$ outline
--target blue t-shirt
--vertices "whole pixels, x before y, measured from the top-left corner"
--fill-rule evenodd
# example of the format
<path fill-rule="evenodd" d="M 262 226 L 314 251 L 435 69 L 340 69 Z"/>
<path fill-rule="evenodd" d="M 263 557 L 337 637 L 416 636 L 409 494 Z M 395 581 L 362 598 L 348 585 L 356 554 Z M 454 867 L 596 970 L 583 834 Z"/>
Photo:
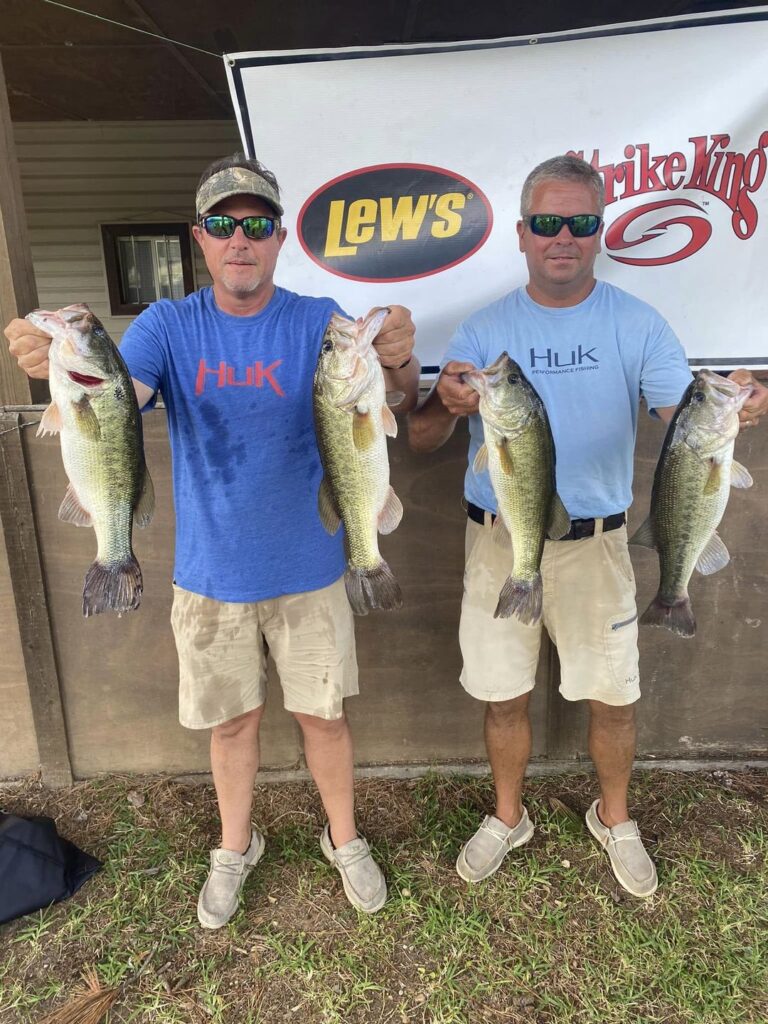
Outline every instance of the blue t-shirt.
<path fill-rule="evenodd" d="M 549 417 L 555 443 L 558 492 L 571 518 L 603 517 L 627 509 L 632 501 L 633 460 L 640 395 L 644 396 L 649 409 L 677 405 L 692 378 L 682 346 L 665 320 L 649 305 L 614 286 L 598 280 L 589 296 L 578 305 L 560 308 L 542 306 L 532 300 L 523 286 L 469 317 L 457 329 L 441 365 L 453 360 L 469 362 L 480 368 L 491 365 L 505 349 L 520 366 L 541 397 Z M 495 513 L 497 505 L 487 469 L 476 476 L 472 468 L 475 455 L 484 440 L 480 415 L 469 417 L 470 442 L 468 470 L 465 479 L 465 495 L 470 502 Z"/>
<path fill-rule="evenodd" d="M 277 287 L 268 305 L 254 316 L 238 317 L 221 312 L 210 288 L 205 288 L 179 301 L 161 300 L 148 307 L 128 328 L 119 348 L 132 376 L 163 396 L 167 412 L 172 455 L 176 529 L 175 581 L 183 588 L 221 601 L 248 602 L 317 589 L 336 581 L 344 571 L 343 529 L 331 538 L 317 515 L 317 497 L 322 474 L 313 419 L 312 393 L 313 377 L 324 331 L 337 305 L 332 299 L 304 297 Z"/>

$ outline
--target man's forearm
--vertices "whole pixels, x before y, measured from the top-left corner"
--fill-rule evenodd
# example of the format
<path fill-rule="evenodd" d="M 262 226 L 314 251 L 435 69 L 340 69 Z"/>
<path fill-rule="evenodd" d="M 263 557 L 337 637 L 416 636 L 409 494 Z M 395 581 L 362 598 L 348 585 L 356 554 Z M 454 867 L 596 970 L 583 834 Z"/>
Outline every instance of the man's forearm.
<path fill-rule="evenodd" d="M 444 406 L 436 389 L 433 389 L 419 409 L 409 414 L 408 421 L 409 444 L 413 451 L 425 453 L 434 451 L 447 441 L 453 433 L 458 417 L 450 413 Z"/>
<path fill-rule="evenodd" d="M 398 414 L 410 411 L 416 407 L 418 400 L 418 388 L 420 376 L 420 363 L 416 357 L 412 356 L 406 367 L 400 368 L 383 368 L 385 385 L 387 392 L 402 392 L 405 396 L 402 402 L 393 407 L 393 411 Z"/>

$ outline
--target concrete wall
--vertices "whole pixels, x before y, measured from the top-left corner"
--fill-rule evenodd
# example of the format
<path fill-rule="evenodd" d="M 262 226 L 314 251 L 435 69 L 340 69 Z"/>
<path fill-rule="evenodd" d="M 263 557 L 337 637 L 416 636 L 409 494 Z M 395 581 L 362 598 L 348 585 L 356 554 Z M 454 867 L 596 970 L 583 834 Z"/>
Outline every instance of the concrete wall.
<path fill-rule="evenodd" d="M 96 549 L 93 533 L 59 522 L 57 510 L 66 485 L 57 439 L 23 431 L 74 772 L 79 778 L 112 771 L 192 772 L 207 769 L 207 734 L 184 731 L 176 721 L 176 654 L 169 625 L 173 538 L 170 463 L 163 411 L 145 416 L 147 457 L 157 492 L 157 512 L 149 529 L 137 532 L 136 549 L 145 576 L 145 598 L 137 613 L 83 619 L 80 609 L 83 577 Z M 480 705 L 464 694 L 458 683 L 460 664 L 457 630 L 462 584 L 464 516 L 460 503 L 467 437 L 460 429 L 450 443 L 432 456 L 417 457 L 408 452 L 403 430 L 391 449 L 392 481 L 405 507 L 404 521 L 394 534 L 382 539 L 382 551 L 401 581 L 406 603 L 401 612 L 372 614 L 356 621 L 362 695 L 348 702 L 359 764 L 443 763 L 484 757 Z M 751 491 L 734 491 L 720 532 L 732 554 L 732 562 L 714 577 L 694 577 L 691 593 L 699 625 L 698 637 L 690 642 L 658 630 L 641 630 L 643 699 L 640 706 L 640 755 L 689 758 L 765 755 L 768 708 L 764 652 L 768 621 L 768 525 L 764 513 L 768 474 L 768 431 L 764 428 L 741 435 L 736 454 L 756 478 Z M 536 758 L 560 761 L 585 757 L 584 710 L 558 697 L 556 652 L 545 642 L 533 704 Z M 20 681 L 18 652 L 6 650 L 2 618 L 0 639 L 8 672 L 2 688 L 4 741 L 0 746 L 0 777 L 31 772 L 37 767 L 28 700 Z M 279 684 L 272 676 L 264 732 L 264 765 L 286 768 L 300 765 L 300 746 L 292 718 L 283 711 Z M 644 519 L 663 428 L 643 415 L 636 464 L 636 498 L 630 525 Z M 653 596 L 659 575 L 654 553 L 633 548 L 641 611 Z M 0 591 L 0 612 L 9 614 L 6 590 Z"/>

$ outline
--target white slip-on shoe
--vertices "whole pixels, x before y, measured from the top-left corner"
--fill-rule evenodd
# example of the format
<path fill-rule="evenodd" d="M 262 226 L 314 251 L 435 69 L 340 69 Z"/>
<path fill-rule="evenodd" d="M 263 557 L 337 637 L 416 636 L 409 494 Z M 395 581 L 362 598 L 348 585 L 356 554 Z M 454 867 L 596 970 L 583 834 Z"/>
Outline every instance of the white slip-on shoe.
<path fill-rule="evenodd" d="M 456 871 L 463 880 L 470 882 L 478 882 L 491 876 L 499 867 L 508 852 L 527 843 L 533 835 L 535 829 L 524 807 L 520 821 L 512 829 L 495 816 L 486 816 L 476 832 L 461 849 L 456 864 Z"/>
<path fill-rule="evenodd" d="M 332 845 L 329 825 L 326 824 L 320 838 L 320 846 L 327 859 L 340 873 L 346 895 L 352 905 L 367 913 L 374 913 L 383 907 L 387 894 L 387 887 L 383 873 L 372 857 L 366 840 L 360 836 L 337 848 Z"/>
<path fill-rule="evenodd" d="M 265 846 L 264 836 L 257 830 L 253 829 L 250 844 L 245 854 L 221 848 L 212 850 L 210 856 L 210 870 L 199 896 L 197 908 L 198 919 L 203 928 L 216 929 L 226 924 L 234 914 L 238 906 L 240 893 L 249 873 L 258 862 L 263 854 Z"/>
<path fill-rule="evenodd" d="M 637 824 L 633 819 L 609 828 L 600 820 L 597 811 L 599 800 L 595 800 L 586 813 L 586 823 L 593 836 L 607 852 L 614 875 L 621 886 L 632 895 L 643 898 L 648 897 L 656 891 L 658 884 L 656 869 L 643 844 Z"/>

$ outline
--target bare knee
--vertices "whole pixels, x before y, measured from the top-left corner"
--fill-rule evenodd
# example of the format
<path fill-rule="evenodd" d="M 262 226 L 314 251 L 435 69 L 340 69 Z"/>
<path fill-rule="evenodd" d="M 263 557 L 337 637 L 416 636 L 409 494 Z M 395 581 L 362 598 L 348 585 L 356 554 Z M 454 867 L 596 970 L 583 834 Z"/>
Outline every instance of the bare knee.
<path fill-rule="evenodd" d="M 527 719 L 530 694 L 529 692 L 511 700 L 488 702 L 486 706 L 486 717 L 494 726 L 501 727 L 516 724 Z"/>
<path fill-rule="evenodd" d="M 264 709 L 263 705 L 259 707 L 213 727 L 212 732 L 213 737 L 219 742 L 246 738 L 257 734 Z"/>
<path fill-rule="evenodd" d="M 635 710 L 635 704 L 619 706 L 614 706 L 590 699 L 589 703 L 592 722 L 603 728 L 616 728 L 629 727 L 634 725 L 636 715 Z"/>
<path fill-rule="evenodd" d="M 340 718 L 331 720 L 299 712 L 292 712 L 293 716 L 299 724 L 303 732 L 333 740 L 345 734 L 348 728 L 346 717 L 342 714 Z"/>

